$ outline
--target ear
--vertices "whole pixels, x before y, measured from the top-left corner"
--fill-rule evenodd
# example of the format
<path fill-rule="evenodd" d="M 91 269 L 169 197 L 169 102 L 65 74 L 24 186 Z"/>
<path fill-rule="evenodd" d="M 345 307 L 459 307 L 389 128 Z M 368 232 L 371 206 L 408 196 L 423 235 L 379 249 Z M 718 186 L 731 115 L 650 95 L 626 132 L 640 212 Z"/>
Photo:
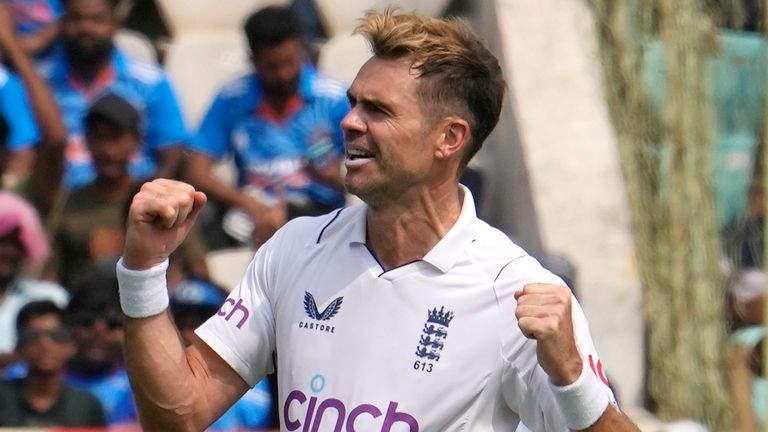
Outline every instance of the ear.
<path fill-rule="evenodd" d="M 445 119 L 436 149 L 435 156 L 439 159 L 447 159 L 458 155 L 460 157 L 470 140 L 470 127 L 467 121 L 458 117 L 449 117 Z"/>

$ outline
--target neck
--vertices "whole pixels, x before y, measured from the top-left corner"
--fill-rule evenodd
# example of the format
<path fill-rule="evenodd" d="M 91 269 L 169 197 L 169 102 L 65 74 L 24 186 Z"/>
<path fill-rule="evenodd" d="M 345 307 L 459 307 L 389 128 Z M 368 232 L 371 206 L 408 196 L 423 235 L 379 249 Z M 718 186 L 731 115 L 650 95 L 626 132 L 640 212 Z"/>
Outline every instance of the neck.
<path fill-rule="evenodd" d="M 456 222 L 461 211 L 463 195 L 454 185 L 450 188 L 425 189 L 417 192 L 411 197 L 407 197 L 394 205 L 380 206 L 370 206 L 367 215 L 367 244 L 386 271 L 421 259 L 443 238 Z"/>
<path fill-rule="evenodd" d="M 91 185 L 93 193 L 109 201 L 124 199 L 130 191 L 133 186 L 133 180 L 127 173 L 125 176 L 117 178 L 109 178 L 98 176 Z"/>
<path fill-rule="evenodd" d="M 86 83 L 92 83 L 104 69 L 108 64 L 109 58 L 102 59 L 91 61 L 79 61 L 71 60 L 70 63 L 71 68 L 70 71 L 76 80 Z"/>
<path fill-rule="evenodd" d="M 24 381 L 24 395 L 30 405 L 39 411 L 47 411 L 55 402 L 61 393 L 63 385 L 63 380 L 60 372 L 39 372 L 35 373 L 30 373 Z"/>
<path fill-rule="evenodd" d="M 289 102 L 293 97 L 295 95 L 275 95 L 265 94 L 264 98 L 264 102 L 276 113 L 281 116 L 285 114 L 288 108 Z"/>

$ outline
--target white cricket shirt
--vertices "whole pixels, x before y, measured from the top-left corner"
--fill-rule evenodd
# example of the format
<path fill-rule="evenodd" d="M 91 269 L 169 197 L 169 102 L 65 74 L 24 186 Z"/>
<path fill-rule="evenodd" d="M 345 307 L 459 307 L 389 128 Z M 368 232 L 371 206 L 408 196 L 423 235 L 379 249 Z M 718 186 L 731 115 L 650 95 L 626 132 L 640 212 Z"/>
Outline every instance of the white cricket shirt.
<path fill-rule="evenodd" d="M 536 364 L 536 342 L 524 337 L 516 324 L 514 292 L 533 282 L 563 283 L 502 233 L 476 218 L 472 197 L 465 187 L 462 212 L 454 228 L 422 259 L 385 272 L 366 246 L 366 205 L 346 208 L 321 217 L 295 219 L 287 224 L 257 251 L 242 280 L 217 313 L 196 331 L 251 386 L 273 369 L 273 351 L 277 360 L 281 430 L 309 432 L 398 431 L 513 431 L 521 419 L 533 431 L 567 431 L 552 395 L 546 373 Z M 573 315 L 578 346 L 586 366 L 604 376 L 581 308 L 574 298 Z"/>

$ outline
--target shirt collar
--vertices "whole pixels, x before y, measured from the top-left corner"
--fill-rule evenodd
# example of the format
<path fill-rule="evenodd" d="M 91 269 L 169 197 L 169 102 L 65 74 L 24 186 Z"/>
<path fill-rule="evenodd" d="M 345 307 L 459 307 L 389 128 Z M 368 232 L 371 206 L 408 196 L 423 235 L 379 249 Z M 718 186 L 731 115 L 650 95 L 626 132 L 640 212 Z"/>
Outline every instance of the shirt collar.
<path fill-rule="evenodd" d="M 463 199 L 461 211 L 458 219 L 445 236 L 423 257 L 422 261 L 429 263 L 444 273 L 449 271 L 456 263 L 475 238 L 474 223 L 477 219 L 473 196 L 468 188 L 463 185 L 459 184 L 460 189 L 463 193 Z M 363 208 L 357 215 L 351 228 L 350 243 L 366 244 L 366 222 L 367 206 L 363 204 Z"/>

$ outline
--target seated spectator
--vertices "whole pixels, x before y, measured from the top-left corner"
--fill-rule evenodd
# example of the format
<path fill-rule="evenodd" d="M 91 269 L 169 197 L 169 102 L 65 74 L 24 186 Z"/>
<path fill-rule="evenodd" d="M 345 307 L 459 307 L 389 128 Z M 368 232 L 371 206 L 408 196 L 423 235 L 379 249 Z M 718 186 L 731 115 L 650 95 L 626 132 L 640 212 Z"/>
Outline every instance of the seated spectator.
<path fill-rule="evenodd" d="M 264 241 L 289 219 L 296 216 L 323 214 L 345 204 L 341 174 L 343 146 L 340 122 L 349 109 L 344 93 L 345 87 L 318 74 L 305 58 L 298 21 L 288 7 L 271 6 L 256 12 L 247 19 L 244 29 L 250 47 L 254 71 L 225 85 L 210 107 L 192 144 L 194 151 L 189 159 L 186 174 L 192 183 L 230 211 L 223 218 L 224 230 L 232 238 L 244 243 L 252 242 L 257 245 Z M 236 188 L 222 183 L 212 173 L 214 162 L 233 154 L 238 176 Z M 211 248 L 235 246 L 209 237 Z M 217 219 L 204 233 L 215 232 L 222 222 Z"/>
<path fill-rule="evenodd" d="M 208 281 L 197 279 L 189 279 L 179 284 L 171 294 L 170 303 L 172 313 L 184 343 L 189 346 L 196 337 L 194 330 L 219 310 L 226 298 L 226 291 Z M 243 395 L 241 399 L 219 418 L 208 430 L 215 431 L 247 430 L 267 428 L 271 426 L 272 406 L 272 397 L 268 379 L 264 379 Z"/>
<path fill-rule="evenodd" d="M 765 425 L 768 418 L 766 401 L 768 386 L 756 359 L 762 358 L 760 341 L 764 339 L 766 333 L 763 318 L 764 297 L 768 289 L 768 275 L 758 269 L 747 269 L 738 272 L 727 291 L 726 308 L 729 323 L 732 329 L 728 371 L 737 432 L 758 430 L 758 425 Z"/>
<path fill-rule="evenodd" d="M 75 389 L 64 382 L 63 375 L 64 368 L 75 349 L 68 331 L 63 325 L 62 312 L 52 301 L 36 301 L 26 305 L 20 310 L 17 320 L 18 336 L 17 351 L 28 367 L 28 372 L 26 377 L 0 383 L 0 426 L 24 426 L 99 427 L 106 426 L 104 412 L 98 400 L 87 392 Z"/>
<path fill-rule="evenodd" d="M 94 181 L 69 193 L 63 200 L 64 204 L 60 215 L 52 219 L 55 255 L 48 270 L 50 274 L 68 288 L 73 288 L 89 278 L 95 266 L 102 262 L 111 262 L 121 254 L 122 250 L 126 210 L 134 193 L 140 186 L 140 182 L 131 177 L 129 171 L 130 159 L 140 145 L 139 140 L 140 114 L 128 101 L 113 93 L 108 93 L 95 102 L 85 117 L 86 142 L 93 161 L 97 176 Z M 174 266 L 181 266 L 183 272 L 188 270 L 202 277 L 208 277 L 204 258 L 205 250 L 192 236 L 173 258 Z M 176 276 L 177 281 L 184 276 Z"/>
<path fill-rule="evenodd" d="M 66 311 L 66 321 L 71 328 L 76 350 L 75 354 L 69 362 L 66 375 L 66 382 L 76 388 L 87 391 L 98 398 L 105 410 L 108 424 L 112 426 L 137 423 L 137 414 L 127 373 L 123 365 L 121 344 L 123 337 L 122 317 L 118 297 L 116 276 L 98 275 L 77 288 Z"/>
<path fill-rule="evenodd" d="M 13 322 L 19 310 L 26 304 L 34 300 L 51 300 L 61 307 L 67 306 L 68 294 L 61 286 L 52 283 L 41 281 L 25 276 L 25 268 L 36 266 L 47 258 L 49 251 L 48 243 L 36 212 L 28 202 L 10 192 L 0 191 L 0 371 L 14 359 L 13 353 L 16 342 L 16 330 Z"/>
<path fill-rule="evenodd" d="M 14 20 L 15 30 L 19 37 L 21 45 L 25 52 L 39 61 L 43 61 L 51 55 L 59 36 L 60 28 L 59 20 L 63 12 L 60 0 L 3 0 Z"/>
<path fill-rule="evenodd" d="M 119 26 L 115 0 L 67 0 L 64 4 L 64 15 L 62 19 L 62 34 L 63 50 L 55 56 L 50 67 L 44 73 L 52 89 L 69 132 L 67 148 L 64 187 L 71 189 L 85 185 L 97 176 L 90 153 L 85 145 L 83 120 L 90 105 L 108 92 L 117 94 L 133 105 L 140 113 L 140 148 L 131 159 L 130 172 L 137 180 L 153 176 L 173 178 L 178 172 L 182 154 L 182 144 L 189 138 L 181 115 L 179 105 L 164 71 L 156 66 L 131 58 L 114 46 L 114 36 Z"/>

